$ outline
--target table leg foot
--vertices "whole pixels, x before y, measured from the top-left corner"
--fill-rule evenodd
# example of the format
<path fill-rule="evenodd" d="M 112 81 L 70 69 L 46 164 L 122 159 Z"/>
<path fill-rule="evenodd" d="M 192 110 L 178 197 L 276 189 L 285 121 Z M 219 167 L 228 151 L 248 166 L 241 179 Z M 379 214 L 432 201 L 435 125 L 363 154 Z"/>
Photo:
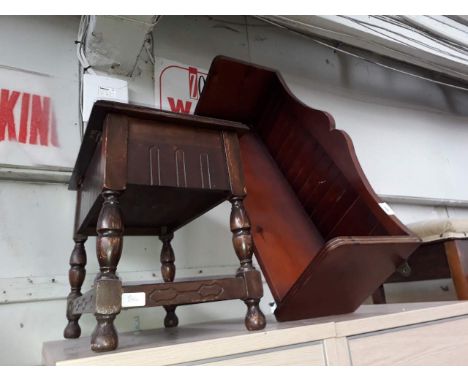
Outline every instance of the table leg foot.
<path fill-rule="evenodd" d="M 247 306 L 247 313 L 245 319 L 245 325 L 248 330 L 251 331 L 264 329 L 266 325 L 266 320 L 264 315 L 259 306 L 260 299 L 248 299 L 244 301 Z"/>
<path fill-rule="evenodd" d="M 176 306 L 165 306 L 166 314 L 164 321 L 164 325 L 166 328 L 177 327 L 179 322 L 177 315 L 175 313 Z"/>
<path fill-rule="evenodd" d="M 72 320 L 74 321 L 69 321 L 64 331 L 64 338 L 68 339 L 72 339 L 79 338 L 81 334 L 81 329 L 78 323 L 78 320 Z"/>
<path fill-rule="evenodd" d="M 96 315 L 97 324 L 93 333 L 91 337 L 91 349 L 96 352 L 104 352 L 114 350 L 118 347 L 118 335 L 113 323 L 116 315 Z"/>

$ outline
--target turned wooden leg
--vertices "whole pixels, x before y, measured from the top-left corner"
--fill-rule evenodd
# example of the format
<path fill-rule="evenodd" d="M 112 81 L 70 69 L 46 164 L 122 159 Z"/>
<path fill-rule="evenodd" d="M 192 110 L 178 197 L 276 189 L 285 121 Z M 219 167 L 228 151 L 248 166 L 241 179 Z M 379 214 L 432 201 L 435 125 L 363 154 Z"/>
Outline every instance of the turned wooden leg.
<path fill-rule="evenodd" d="M 96 280 L 107 279 L 118 279 L 116 272 L 117 266 L 121 256 L 123 243 L 123 232 L 124 228 L 118 199 L 120 192 L 110 190 L 102 191 L 102 196 L 104 200 L 98 219 L 97 226 L 97 232 L 96 249 L 100 272 Z M 93 351 L 102 352 L 116 349 L 118 345 L 118 335 L 113 323 L 117 314 L 101 314 L 95 313 L 97 324 L 91 338 L 91 347 Z"/>
<path fill-rule="evenodd" d="M 160 257 L 161 265 L 161 271 L 164 282 L 173 282 L 175 277 L 175 258 L 173 249 L 171 245 L 171 241 L 174 236 L 172 232 L 160 235 L 160 239 L 163 244 Z M 176 327 L 178 324 L 178 318 L 175 313 L 176 305 L 163 306 L 166 311 L 166 316 L 164 320 L 164 325 L 166 328 L 171 327 Z"/>
<path fill-rule="evenodd" d="M 372 300 L 374 304 L 386 304 L 386 298 L 385 294 L 384 285 L 383 284 L 378 287 L 378 288 L 372 295 Z"/>
<path fill-rule="evenodd" d="M 87 237 L 76 236 L 74 239 L 75 245 L 70 257 L 69 284 L 70 282 L 71 290 L 67 298 L 67 309 L 66 316 L 68 320 L 68 323 L 64 331 L 64 337 L 69 339 L 72 338 L 79 338 L 81 334 L 81 329 L 78 322 L 82 314 L 72 314 L 72 310 L 73 302 L 76 298 L 81 296 L 81 288 L 84 281 L 86 272 L 85 268 L 87 260 L 84 243 L 86 242 Z"/>
<path fill-rule="evenodd" d="M 459 300 L 468 300 L 468 240 L 451 240 L 444 243 L 447 258 L 452 278 L 455 288 L 457 296 Z"/>
<path fill-rule="evenodd" d="M 253 247 L 253 242 L 251 234 L 251 228 L 248 216 L 243 205 L 243 197 L 239 196 L 235 196 L 230 199 L 232 206 L 230 221 L 230 227 L 233 234 L 233 245 L 237 256 L 240 262 L 240 266 L 237 272 L 238 275 L 255 270 L 252 263 Z M 248 330 L 259 330 L 264 328 L 266 324 L 265 317 L 259 306 L 260 299 L 248 299 L 244 301 L 247 306 L 247 313 L 245 319 L 245 325 Z"/>

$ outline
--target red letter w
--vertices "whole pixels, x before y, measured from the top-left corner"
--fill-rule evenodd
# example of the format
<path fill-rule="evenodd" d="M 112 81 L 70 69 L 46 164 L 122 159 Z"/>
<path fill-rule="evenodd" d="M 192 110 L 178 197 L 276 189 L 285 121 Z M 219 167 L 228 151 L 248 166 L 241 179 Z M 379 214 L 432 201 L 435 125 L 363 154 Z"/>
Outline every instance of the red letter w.
<path fill-rule="evenodd" d="M 185 113 L 187 114 L 190 113 L 192 102 L 190 101 L 186 101 L 185 104 L 182 100 L 178 99 L 176 104 L 173 97 L 168 97 L 169 104 L 172 112 Z"/>

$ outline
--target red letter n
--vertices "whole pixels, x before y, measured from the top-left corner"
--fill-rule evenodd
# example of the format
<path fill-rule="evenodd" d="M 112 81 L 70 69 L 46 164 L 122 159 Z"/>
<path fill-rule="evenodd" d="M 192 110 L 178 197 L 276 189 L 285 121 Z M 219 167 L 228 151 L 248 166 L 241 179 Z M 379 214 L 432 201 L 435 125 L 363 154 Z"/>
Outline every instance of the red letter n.
<path fill-rule="evenodd" d="M 48 144 L 49 121 L 50 107 L 50 97 L 42 97 L 44 102 L 41 102 L 41 97 L 37 95 L 33 95 L 32 102 L 32 110 L 30 131 L 30 135 L 29 144 L 38 144 L 37 140 L 39 135 L 39 140 L 41 145 L 47 146 Z"/>
<path fill-rule="evenodd" d="M 14 116 L 13 111 L 17 101 L 20 93 L 14 90 L 9 96 L 10 91 L 6 89 L 2 89 L 0 99 L 0 141 L 3 141 L 5 138 L 5 132 L 8 127 L 8 140 L 16 140 L 16 134 Z"/>
<path fill-rule="evenodd" d="M 191 105 L 192 107 L 192 102 L 190 101 L 186 101 L 185 104 L 182 100 L 178 99 L 176 104 L 173 97 L 168 97 L 169 104 L 172 112 L 182 113 L 186 113 L 186 114 L 190 113 Z"/>

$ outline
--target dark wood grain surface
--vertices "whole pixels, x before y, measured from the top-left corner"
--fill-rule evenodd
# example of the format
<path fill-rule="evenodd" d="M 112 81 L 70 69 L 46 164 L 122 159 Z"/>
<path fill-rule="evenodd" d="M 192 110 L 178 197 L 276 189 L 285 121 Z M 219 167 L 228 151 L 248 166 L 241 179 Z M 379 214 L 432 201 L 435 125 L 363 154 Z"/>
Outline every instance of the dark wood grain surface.
<path fill-rule="evenodd" d="M 380 201 L 367 180 L 357 159 L 351 139 L 345 132 L 335 129 L 335 122 L 329 113 L 310 108 L 292 94 L 279 74 L 270 69 L 220 56 L 212 63 L 203 92 L 196 108 L 197 115 L 231 120 L 249 125 L 250 131 L 240 138 L 241 153 L 247 190 L 245 205 L 251 219 L 257 258 L 278 306 L 275 313 L 278 319 L 287 320 L 353 311 L 404 261 L 419 244 L 419 240 L 393 215 L 388 215 L 379 205 Z"/>
<path fill-rule="evenodd" d="M 187 115 L 163 111 L 148 107 L 108 101 L 97 101 L 94 105 L 91 114 L 75 164 L 69 184 L 69 189 L 76 190 L 79 186 L 95 151 L 95 146 L 99 142 L 101 137 L 105 119 L 110 112 L 116 115 L 123 115 L 129 118 L 135 118 L 141 121 L 145 120 L 150 121 L 157 121 L 175 124 L 180 124 L 197 128 L 212 129 L 220 131 L 234 131 L 241 134 L 249 129 L 244 124 L 237 122 L 206 117 L 195 117 L 191 115 Z"/>
<path fill-rule="evenodd" d="M 408 260 L 408 270 L 406 274 L 399 272 L 394 272 L 384 283 L 406 282 L 417 281 L 447 279 L 451 278 L 453 281 L 457 298 L 461 300 L 468 300 L 468 239 L 442 238 L 437 241 L 423 243 L 411 256 Z M 375 304 L 379 302 L 378 295 L 372 298 Z"/>
<path fill-rule="evenodd" d="M 97 352 L 111 351 L 118 347 L 118 334 L 113 322 L 121 310 L 123 293 L 138 293 L 146 296 L 137 306 L 144 307 L 163 306 L 166 311 L 164 323 L 166 327 L 178 326 L 176 306 L 240 298 L 246 305 L 245 325 L 248 330 L 259 330 L 265 328 L 266 320 L 258 304 L 263 294 L 261 276 L 252 263 L 253 245 L 248 215 L 243 205 L 245 190 L 238 137 L 249 129 L 240 123 L 196 116 L 187 116 L 134 106 L 100 101 L 95 104 L 77 160 L 69 188 L 77 190 L 77 198 L 74 239 L 76 244 L 70 260 L 70 292 L 67 302 L 67 314 L 68 324 L 64 332 L 65 338 L 78 338 L 81 332 L 78 321 L 83 313 L 94 313 L 97 323 L 91 338 L 91 349 Z M 180 281 L 176 280 L 175 254 L 170 243 L 176 230 L 226 200 L 232 203 L 230 222 L 234 249 L 240 264 L 235 275 L 221 279 Z M 117 266 L 122 255 L 123 241 L 125 235 L 158 235 L 163 243 L 161 254 L 161 271 L 164 283 L 148 284 L 126 288 L 117 275 Z M 86 255 L 83 244 L 87 237 L 97 235 L 96 252 L 100 270 L 91 290 L 82 295 L 81 290 L 85 274 Z"/>

